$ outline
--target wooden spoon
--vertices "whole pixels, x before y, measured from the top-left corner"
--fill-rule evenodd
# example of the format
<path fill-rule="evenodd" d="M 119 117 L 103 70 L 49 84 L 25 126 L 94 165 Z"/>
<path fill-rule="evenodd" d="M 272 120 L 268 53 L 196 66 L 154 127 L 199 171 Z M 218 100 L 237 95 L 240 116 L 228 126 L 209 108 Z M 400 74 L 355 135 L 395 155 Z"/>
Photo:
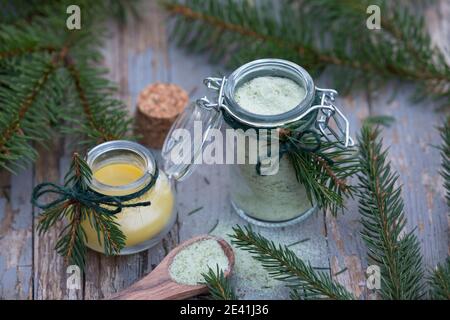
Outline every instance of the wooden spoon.
<path fill-rule="evenodd" d="M 229 262 L 227 270 L 223 271 L 226 278 L 230 274 L 235 261 L 233 250 L 229 244 L 224 239 L 209 235 L 201 235 L 188 240 L 179 245 L 170 252 L 153 271 L 140 280 L 129 287 L 119 292 L 110 298 L 116 300 L 177 300 L 186 299 L 207 292 L 208 290 L 206 285 L 188 285 L 175 282 L 171 277 L 169 272 L 169 268 L 174 258 L 181 250 L 194 243 L 202 240 L 213 239 L 217 241 L 221 246 Z"/>

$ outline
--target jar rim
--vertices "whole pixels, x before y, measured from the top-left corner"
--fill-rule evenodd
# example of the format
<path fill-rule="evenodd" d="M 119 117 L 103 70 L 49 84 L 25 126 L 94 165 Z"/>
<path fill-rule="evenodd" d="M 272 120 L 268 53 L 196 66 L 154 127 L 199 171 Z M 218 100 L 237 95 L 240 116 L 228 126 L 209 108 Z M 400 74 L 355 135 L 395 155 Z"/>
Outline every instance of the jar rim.
<path fill-rule="evenodd" d="M 89 183 L 89 187 L 100 193 L 112 193 L 114 194 L 119 193 L 125 195 L 134 192 L 146 186 L 152 178 L 156 171 L 157 166 L 155 158 L 150 150 L 138 143 L 125 140 L 113 140 L 111 141 L 105 142 L 98 145 L 89 150 L 86 156 L 86 162 L 91 169 L 92 170 L 96 160 L 101 156 L 113 151 L 123 150 L 124 151 L 133 153 L 141 159 L 144 163 L 144 172 L 142 176 L 136 180 L 128 184 L 116 186 L 103 183 L 97 179 L 93 174 L 91 180 Z"/>
<path fill-rule="evenodd" d="M 282 59 L 267 58 L 255 60 L 247 63 L 234 70 L 231 75 L 227 78 L 224 87 L 225 110 L 236 120 L 258 128 L 264 127 L 271 128 L 283 126 L 299 120 L 313 104 L 315 97 L 315 86 L 312 78 L 308 72 L 300 66 L 292 62 Z M 300 85 L 305 89 L 306 93 L 305 97 L 300 101 L 298 105 L 286 112 L 274 115 L 261 115 L 250 112 L 242 108 L 235 99 L 235 91 L 239 86 L 248 81 L 261 75 L 285 77 L 294 81 Z"/>

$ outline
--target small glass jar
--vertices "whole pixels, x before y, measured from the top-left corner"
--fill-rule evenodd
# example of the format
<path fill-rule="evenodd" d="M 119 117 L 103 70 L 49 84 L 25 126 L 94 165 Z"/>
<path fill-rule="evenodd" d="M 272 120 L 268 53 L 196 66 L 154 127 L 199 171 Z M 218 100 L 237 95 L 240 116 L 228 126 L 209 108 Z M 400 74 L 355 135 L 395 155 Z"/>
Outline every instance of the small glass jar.
<path fill-rule="evenodd" d="M 149 248 L 159 243 L 172 227 L 176 219 L 176 211 L 174 210 L 175 200 L 172 184 L 165 173 L 158 169 L 154 156 L 147 148 L 135 142 L 118 140 L 103 143 L 95 147 L 88 152 L 86 161 L 93 173 L 90 188 L 99 193 L 110 196 L 125 196 L 138 192 L 148 185 L 153 178 L 157 174 L 156 180 L 152 187 L 137 199 L 128 200 L 127 204 L 150 201 L 150 206 L 125 207 L 115 215 L 119 227 L 126 237 L 126 246 L 120 251 L 121 255 L 135 253 Z M 88 220 L 84 220 L 82 225 L 86 233 L 88 247 L 96 251 L 104 253 L 103 244 L 99 242 L 96 230 L 92 227 Z"/>
<path fill-rule="evenodd" d="M 349 122 L 334 103 L 337 92 L 331 89 L 321 89 L 315 86 L 311 77 L 305 69 L 289 61 L 278 59 L 260 59 L 248 63 L 235 70 L 229 77 L 217 78 L 208 78 L 204 80 L 206 86 L 218 94 L 212 101 L 204 97 L 186 110 L 174 124 L 163 148 L 163 156 L 170 164 L 170 151 L 187 142 L 171 136 L 174 130 L 183 128 L 195 137 L 195 122 L 201 122 L 203 129 L 201 143 L 194 143 L 192 153 L 179 164 L 173 164 L 169 166 L 170 173 L 185 177 L 191 172 L 191 168 L 210 141 L 211 131 L 222 127 L 222 121 L 226 124 L 225 128 L 236 130 L 235 136 L 246 135 L 250 140 L 255 140 L 259 144 L 262 130 L 275 132 L 295 128 L 296 132 L 315 131 L 329 141 L 339 141 L 343 148 L 353 144 L 349 134 Z M 254 224 L 269 227 L 282 227 L 302 221 L 318 209 L 315 203 L 308 198 L 305 186 L 298 182 L 294 168 L 287 154 L 278 158 L 278 170 L 271 174 L 262 174 L 257 165 L 249 160 L 248 147 L 245 147 L 245 162 L 231 165 L 231 203 L 236 212 L 244 219 Z M 235 97 L 236 89 L 255 78 L 265 76 L 286 78 L 293 81 L 306 92 L 297 105 L 288 111 L 271 115 L 252 113 L 240 106 Z M 234 146 L 228 146 L 225 152 L 233 150 Z M 250 129 L 257 133 L 248 134 Z M 275 156 L 279 156 L 277 148 Z"/>

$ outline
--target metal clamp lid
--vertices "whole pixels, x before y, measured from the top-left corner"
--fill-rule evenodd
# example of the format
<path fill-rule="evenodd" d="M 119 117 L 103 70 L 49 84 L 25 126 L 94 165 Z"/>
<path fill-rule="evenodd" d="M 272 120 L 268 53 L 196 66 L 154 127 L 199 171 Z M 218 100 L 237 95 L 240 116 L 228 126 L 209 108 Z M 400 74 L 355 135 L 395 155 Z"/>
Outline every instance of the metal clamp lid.
<path fill-rule="evenodd" d="M 334 104 L 335 98 L 339 93 L 333 89 L 323 89 L 315 86 L 315 92 L 320 104 L 313 105 L 304 112 L 290 121 L 294 122 L 297 121 L 314 111 L 318 110 L 319 114 L 316 120 L 316 126 L 325 138 L 330 142 L 337 141 L 343 147 L 353 146 L 354 142 L 350 135 L 349 122 L 345 116 L 338 107 Z M 228 113 L 237 120 L 248 125 L 256 125 L 236 115 L 224 102 L 224 88 L 227 80 L 225 77 L 219 78 L 208 77 L 203 82 L 208 88 L 218 92 L 217 102 L 212 102 L 206 97 L 201 98 L 197 102 L 200 106 L 208 110 L 214 109 L 217 111 L 223 110 Z M 272 126 L 270 123 L 268 126 Z"/>

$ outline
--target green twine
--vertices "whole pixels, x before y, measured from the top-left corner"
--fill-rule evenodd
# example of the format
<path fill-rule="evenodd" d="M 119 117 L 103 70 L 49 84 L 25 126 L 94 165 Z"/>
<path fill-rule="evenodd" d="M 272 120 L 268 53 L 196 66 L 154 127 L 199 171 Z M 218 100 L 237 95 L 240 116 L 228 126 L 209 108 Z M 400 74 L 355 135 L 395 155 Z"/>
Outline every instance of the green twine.
<path fill-rule="evenodd" d="M 121 212 L 124 207 L 151 206 L 151 201 L 140 202 L 132 204 L 127 204 L 126 202 L 141 196 L 151 189 L 157 180 L 159 173 L 157 166 L 149 183 L 142 189 L 134 193 L 123 196 L 110 196 L 99 193 L 89 188 L 83 190 L 79 184 L 76 184 L 69 187 L 47 182 L 37 185 L 33 190 L 31 201 L 33 205 L 43 210 L 48 210 L 67 201 L 74 203 L 78 203 L 97 212 L 112 215 L 114 215 Z M 55 194 L 59 196 L 56 200 L 46 203 L 39 202 L 38 200 L 42 195 Z M 113 207 L 113 209 L 110 209 L 104 206 Z"/>

